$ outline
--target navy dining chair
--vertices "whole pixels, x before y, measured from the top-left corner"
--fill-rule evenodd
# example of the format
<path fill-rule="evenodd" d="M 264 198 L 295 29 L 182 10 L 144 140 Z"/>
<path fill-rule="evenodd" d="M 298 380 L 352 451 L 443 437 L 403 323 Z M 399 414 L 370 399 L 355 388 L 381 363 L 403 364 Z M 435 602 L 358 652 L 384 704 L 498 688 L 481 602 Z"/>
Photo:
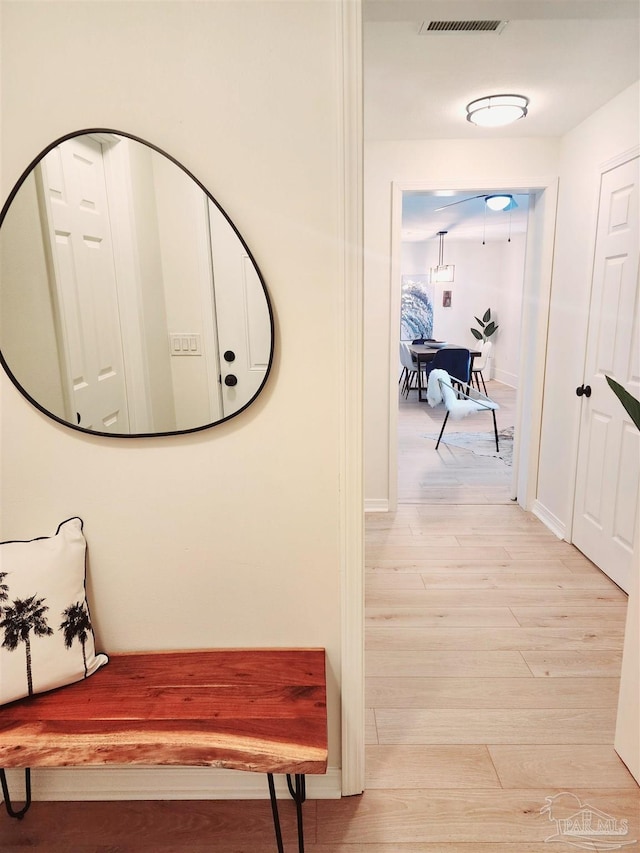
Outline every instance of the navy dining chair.
<path fill-rule="evenodd" d="M 440 369 L 445 370 L 454 381 L 458 380 L 461 383 L 468 384 L 470 380 L 470 365 L 471 359 L 469 349 L 459 348 L 445 348 L 437 351 L 432 360 L 426 364 L 425 369 L 427 376 L 435 369 Z"/>

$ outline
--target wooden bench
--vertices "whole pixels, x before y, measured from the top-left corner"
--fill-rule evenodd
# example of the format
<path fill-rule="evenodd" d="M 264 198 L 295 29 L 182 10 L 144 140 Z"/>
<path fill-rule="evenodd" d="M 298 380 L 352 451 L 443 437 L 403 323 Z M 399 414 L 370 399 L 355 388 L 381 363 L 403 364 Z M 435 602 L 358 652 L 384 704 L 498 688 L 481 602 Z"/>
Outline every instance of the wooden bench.
<path fill-rule="evenodd" d="M 297 811 L 299 852 L 304 850 L 302 807 L 305 797 L 305 774 L 325 774 L 327 763 L 327 736 L 325 654 L 323 649 L 237 649 L 175 652 L 152 652 L 110 655 L 110 663 L 85 681 L 0 707 L 0 777 L 7 810 L 12 817 L 23 818 L 31 803 L 30 768 L 99 765 L 153 765 L 212 766 L 267 774 L 278 852 L 284 853 L 273 774 L 284 774 Z M 7 768 L 25 768 L 27 790 L 25 804 L 18 811 L 11 803 L 5 772 Z"/>

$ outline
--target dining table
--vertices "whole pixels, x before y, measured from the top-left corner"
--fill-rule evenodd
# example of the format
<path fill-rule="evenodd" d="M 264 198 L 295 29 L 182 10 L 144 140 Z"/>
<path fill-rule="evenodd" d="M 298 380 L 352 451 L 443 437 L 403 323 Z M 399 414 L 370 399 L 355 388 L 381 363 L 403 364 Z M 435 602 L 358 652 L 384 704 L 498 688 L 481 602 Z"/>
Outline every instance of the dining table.
<path fill-rule="evenodd" d="M 470 348 L 462 345 L 452 344 L 441 345 L 433 347 L 426 343 L 424 344 L 412 344 L 408 346 L 413 358 L 415 357 L 418 380 L 418 400 L 422 402 L 426 401 L 426 388 L 423 384 L 422 377 L 424 366 L 435 358 L 436 353 L 444 349 L 469 349 L 470 357 L 469 380 L 472 374 L 475 357 L 483 355 L 480 350 Z"/>

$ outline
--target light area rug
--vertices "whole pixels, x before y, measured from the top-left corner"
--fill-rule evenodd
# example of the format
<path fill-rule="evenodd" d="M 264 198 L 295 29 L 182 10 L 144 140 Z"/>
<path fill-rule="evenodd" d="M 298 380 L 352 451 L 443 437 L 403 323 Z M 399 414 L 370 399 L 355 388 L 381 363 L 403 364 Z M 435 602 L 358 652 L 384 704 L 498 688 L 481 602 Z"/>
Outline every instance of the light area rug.
<path fill-rule="evenodd" d="M 441 445 L 444 444 L 469 451 L 479 456 L 500 458 L 507 466 L 512 466 L 513 456 L 513 449 L 514 427 L 509 427 L 498 431 L 499 441 L 499 452 L 496 451 L 494 431 L 481 432 L 445 432 L 441 440 Z M 437 441 L 438 433 L 434 434 L 426 434 L 422 437 Z"/>

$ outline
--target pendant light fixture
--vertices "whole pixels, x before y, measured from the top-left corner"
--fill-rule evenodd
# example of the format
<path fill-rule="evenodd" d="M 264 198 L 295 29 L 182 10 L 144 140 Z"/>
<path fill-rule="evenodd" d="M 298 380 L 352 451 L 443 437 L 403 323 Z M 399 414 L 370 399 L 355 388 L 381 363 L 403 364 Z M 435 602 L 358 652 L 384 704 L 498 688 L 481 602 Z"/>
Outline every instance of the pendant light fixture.
<path fill-rule="evenodd" d="M 523 95 L 511 94 L 498 94 L 477 99 L 469 103 L 466 108 L 468 121 L 479 126 L 490 127 L 497 127 L 506 125 L 525 117 L 528 111 L 529 99 Z"/>
<path fill-rule="evenodd" d="M 454 269 L 455 265 L 445 265 L 443 261 L 443 248 L 444 236 L 449 232 L 443 231 L 438 232 L 439 241 L 439 257 L 437 266 L 431 267 L 430 272 L 430 279 L 431 283 L 449 283 L 454 281 Z"/>

